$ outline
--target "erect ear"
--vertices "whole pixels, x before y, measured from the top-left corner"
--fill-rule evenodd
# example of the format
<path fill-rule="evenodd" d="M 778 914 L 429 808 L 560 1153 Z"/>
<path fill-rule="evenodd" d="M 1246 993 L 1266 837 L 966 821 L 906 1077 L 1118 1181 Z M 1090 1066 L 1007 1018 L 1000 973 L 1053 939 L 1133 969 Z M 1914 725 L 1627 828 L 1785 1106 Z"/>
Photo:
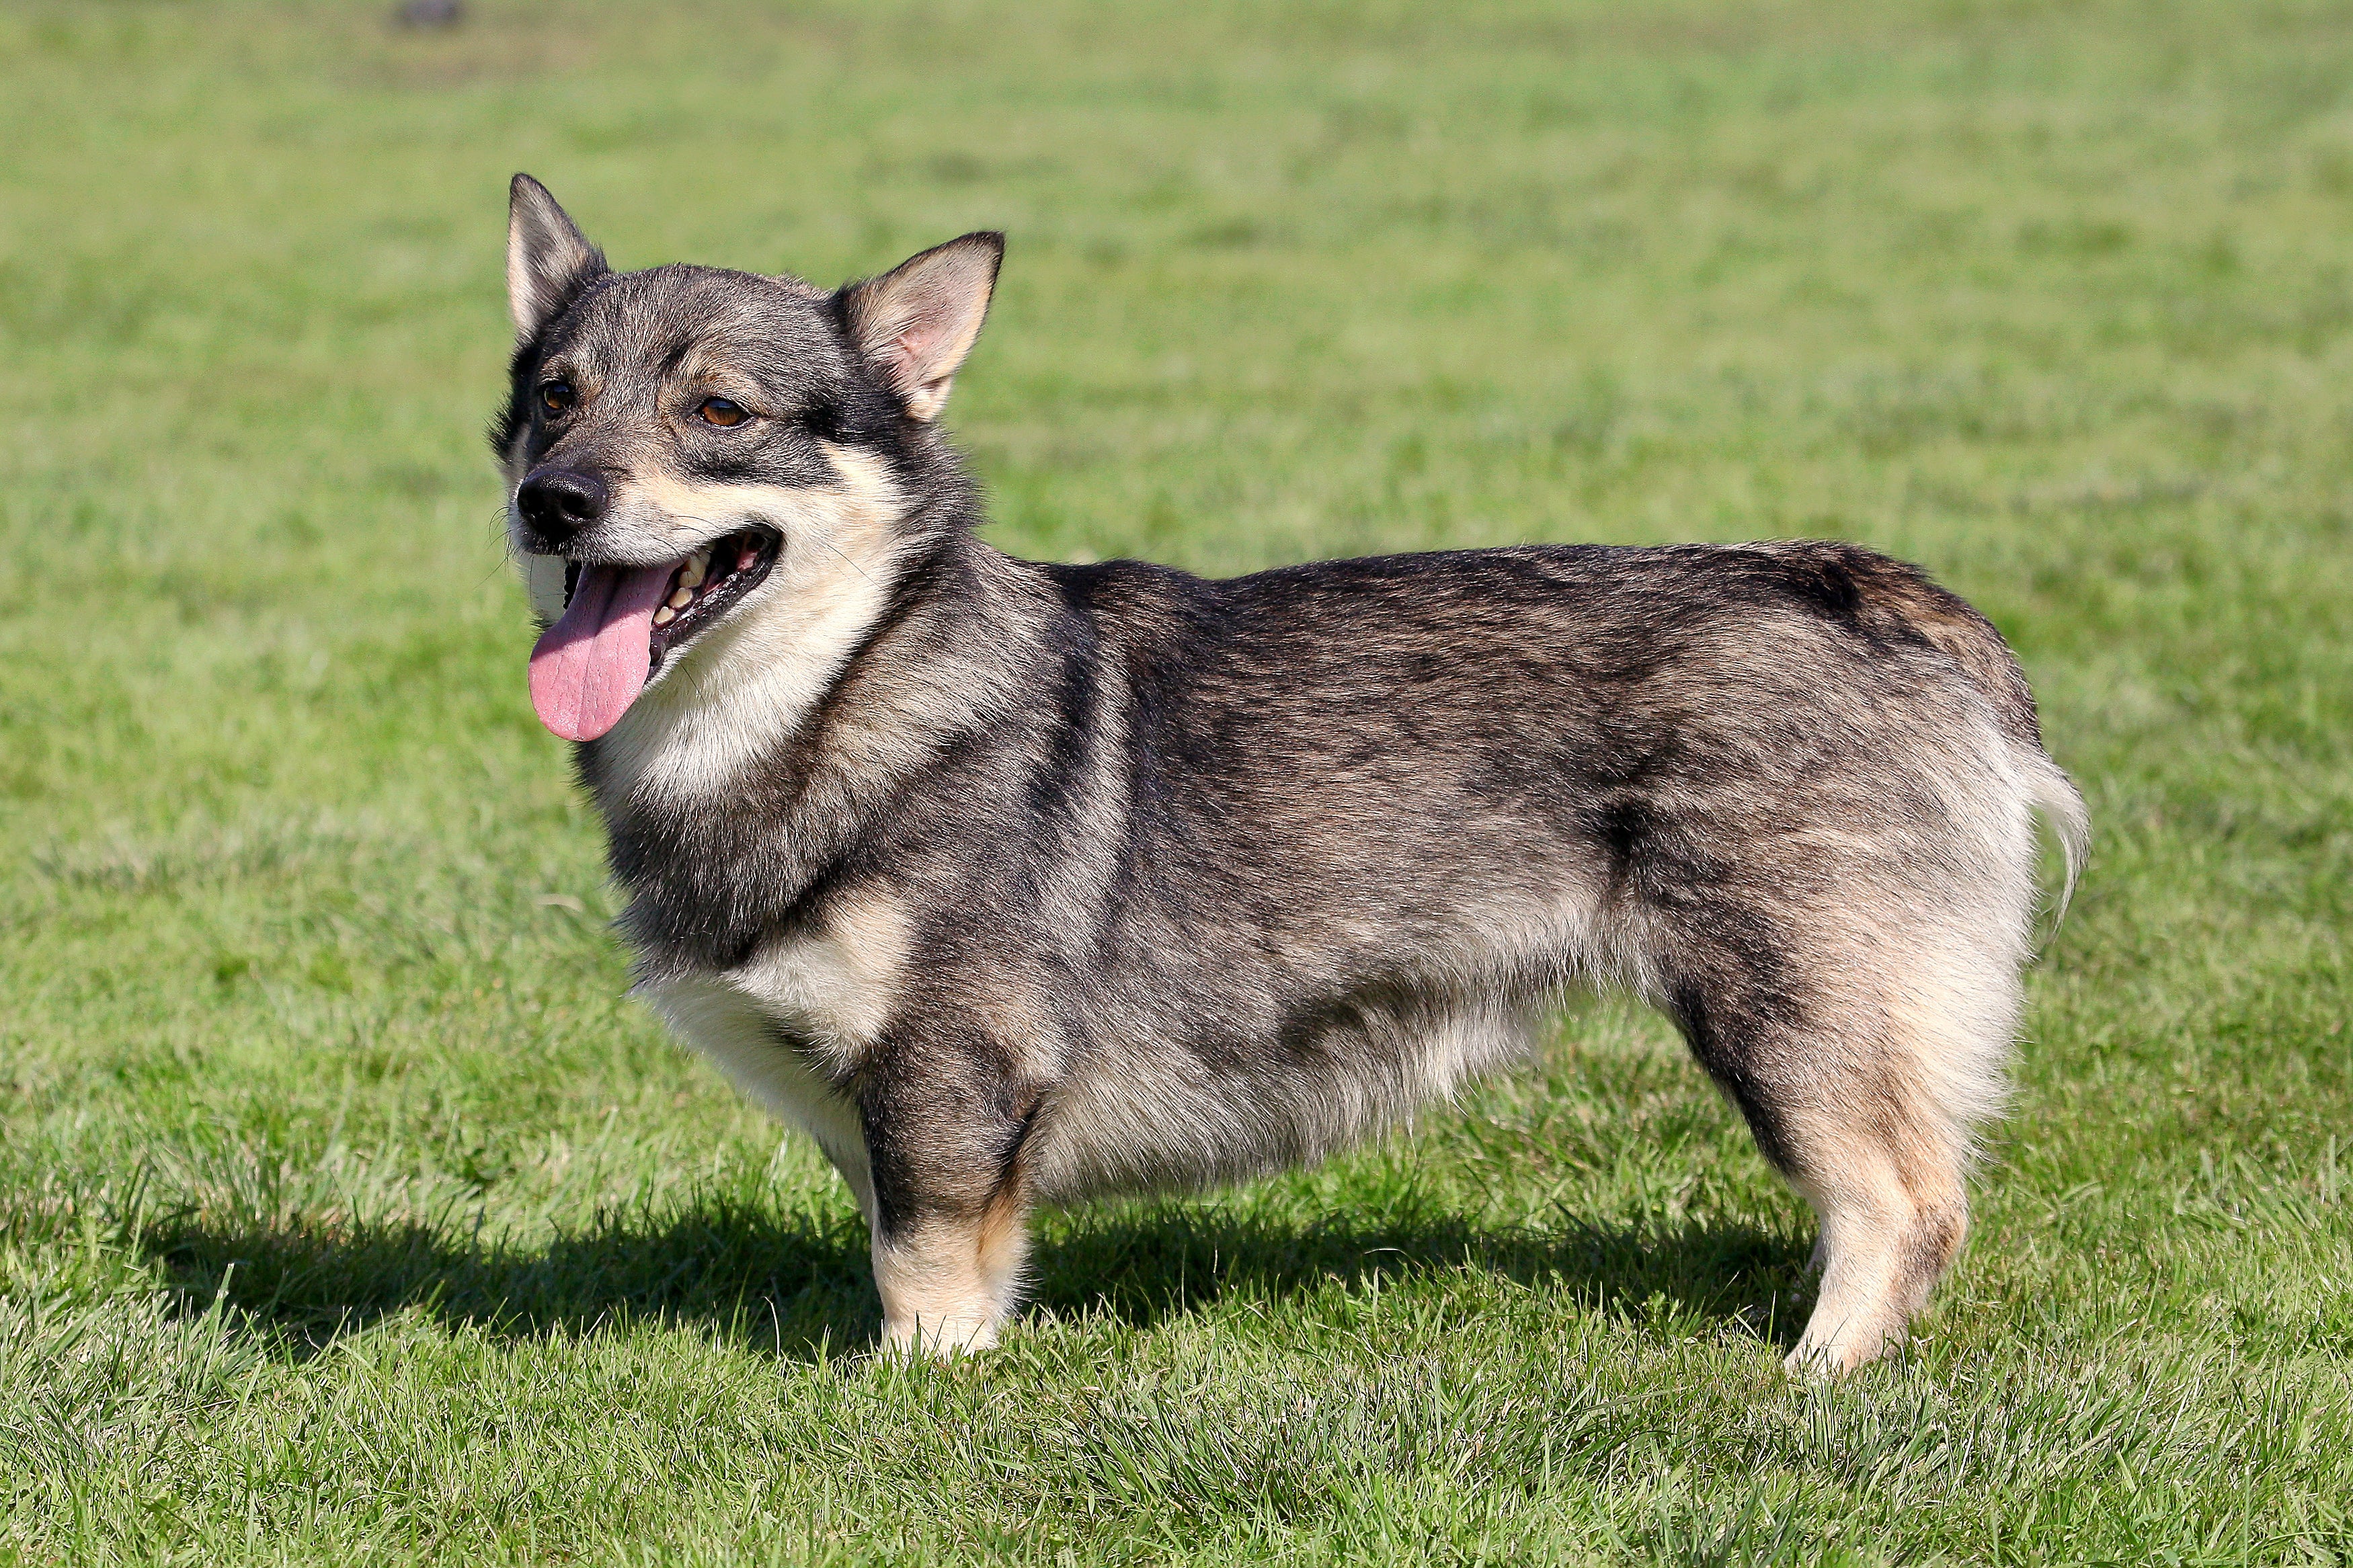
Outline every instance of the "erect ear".
<path fill-rule="evenodd" d="M 602 254 L 587 241 L 545 188 L 526 174 L 517 174 L 512 181 L 507 261 L 507 277 L 511 311 L 520 341 L 528 341 L 591 279 L 607 270 Z"/>
<path fill-rule="evenodd" d="M 934 419 L 947 398 L 953 376 L 976 342 L 986 314 L 1003 253 L 1003 235 L 979 231 L 916 255 L 887 274 L 846 287 L 842 295 L 845 317 L 855 345 L 880 371 L 914 419 Z"/>

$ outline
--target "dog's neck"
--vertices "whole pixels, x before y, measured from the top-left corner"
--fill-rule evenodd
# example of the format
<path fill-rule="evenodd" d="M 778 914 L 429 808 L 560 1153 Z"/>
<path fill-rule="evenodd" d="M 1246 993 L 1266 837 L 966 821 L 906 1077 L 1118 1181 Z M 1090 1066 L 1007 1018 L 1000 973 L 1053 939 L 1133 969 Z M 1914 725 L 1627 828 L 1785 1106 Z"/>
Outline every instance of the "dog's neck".
<path fill-rule="evenodd" d="M 614 872 L 635 897 L 626 922 L 647 970 L 734 962 L 854 845 L 904 780 L 1011 702 L 1034 677 L 1039 626 L 1063 610 L 1039 569 L 987 548 L 954 517 L 938 526 L 879 530 L 873 549 L 787 552 L 756 604 L 714 630 L 693 659 L 646 691 L 611 734 L 579 750 L 581 771 L 608 823 Z"/>

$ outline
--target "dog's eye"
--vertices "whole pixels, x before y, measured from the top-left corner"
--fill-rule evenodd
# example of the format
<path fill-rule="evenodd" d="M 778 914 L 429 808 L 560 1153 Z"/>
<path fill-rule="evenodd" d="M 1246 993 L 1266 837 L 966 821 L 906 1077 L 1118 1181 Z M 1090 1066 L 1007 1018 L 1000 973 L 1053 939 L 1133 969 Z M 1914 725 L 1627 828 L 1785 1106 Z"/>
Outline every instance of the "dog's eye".
<path fill-rule="evenodd" d="M 560 381 L 554 381 L 543 384 L 537 391 L 543 408 L 550 414 L 561 414 L 573 407 L 576 400 L 576 395 L 571 384 Z"/>
<path fill-rule="evenodd" d="M 727 398 L 714 396 L 705 400 L 698 409 L 699 416 L 705 423 L 721 427 L 733 427 L 745 422 L 752 416 L 743 406 Z"/>

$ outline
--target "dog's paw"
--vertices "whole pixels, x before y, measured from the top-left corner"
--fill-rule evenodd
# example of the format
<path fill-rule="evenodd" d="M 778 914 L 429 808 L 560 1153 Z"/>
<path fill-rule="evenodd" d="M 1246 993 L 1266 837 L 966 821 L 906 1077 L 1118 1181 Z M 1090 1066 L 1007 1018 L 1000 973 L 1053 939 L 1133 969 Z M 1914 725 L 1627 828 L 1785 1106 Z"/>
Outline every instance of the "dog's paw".
<path fill-rule="evenodd" d="M 998 1327 L 994 1321 L 959 1319 L 909 1319 L 885 1321 L 882 1340 L 883 1352 L 907 1359 L 924 1359 L 944 1363 L 995 1348 L 998 1339 Z"/>

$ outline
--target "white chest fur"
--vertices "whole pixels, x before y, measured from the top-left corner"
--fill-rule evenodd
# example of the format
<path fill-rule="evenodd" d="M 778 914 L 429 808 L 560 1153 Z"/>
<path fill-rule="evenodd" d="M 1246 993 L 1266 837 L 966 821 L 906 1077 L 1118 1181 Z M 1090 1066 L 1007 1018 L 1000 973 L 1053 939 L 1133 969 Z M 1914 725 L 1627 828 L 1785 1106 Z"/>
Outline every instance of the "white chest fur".
<path fill-rule="evenodd" d="M 868 897 L 839 902 L 818 930 L 770 942 L 744 965 L 723 973 L 706 971 L 639 987 L 638 994 L 683 1039 L 712 1059 L 748 1098 L 814 1139 L 841 1173 L 871 1221 L 873 1213 L 866 1144 L 856 1109 L 828 1079 L 851 1068 L 879 1035 L 897 1003 L 905 952 L 903 911 L 889 899 Z"/>

